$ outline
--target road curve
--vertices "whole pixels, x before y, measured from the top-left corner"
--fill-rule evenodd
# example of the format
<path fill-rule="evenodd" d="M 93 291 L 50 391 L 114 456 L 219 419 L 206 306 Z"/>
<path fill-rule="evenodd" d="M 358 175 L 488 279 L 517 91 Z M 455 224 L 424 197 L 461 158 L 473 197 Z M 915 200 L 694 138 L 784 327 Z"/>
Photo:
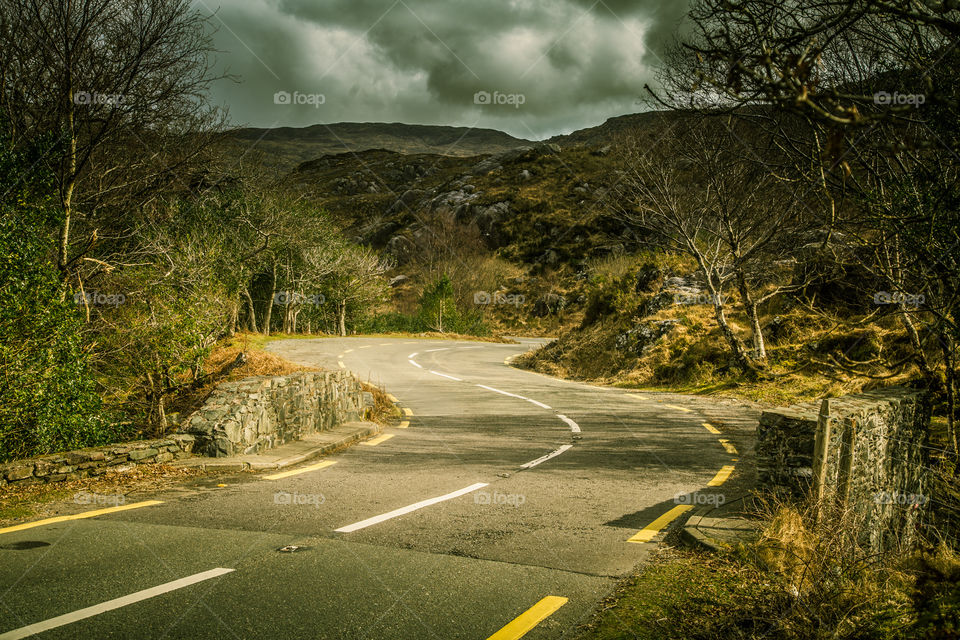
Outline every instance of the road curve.
<path fill-rule="evenodd" d="M 563 381 L 511 367 L 505 362 L 537 343 L 508 344 L 375 337 L 280 340 L 268 349 L 296 362 L 348 370 L 394 394 L 408 415 L 379 437 L 303 468 L 312 469 L 274 480 L 241 473 L 221 487 L 202 485 L 143 497 L 162 504 L 0 535 L 0 639 L 19 637 L 34 624 L 58 620 L 38 637 L 239 638 L 520 638 L 560 638 L 577 627 L 612 588 L 652 551 L 661 530 L 698 498 L 677 498 L 730 492 L 746 462 L 753 411 L 705 398 L 632 392 Z"/>

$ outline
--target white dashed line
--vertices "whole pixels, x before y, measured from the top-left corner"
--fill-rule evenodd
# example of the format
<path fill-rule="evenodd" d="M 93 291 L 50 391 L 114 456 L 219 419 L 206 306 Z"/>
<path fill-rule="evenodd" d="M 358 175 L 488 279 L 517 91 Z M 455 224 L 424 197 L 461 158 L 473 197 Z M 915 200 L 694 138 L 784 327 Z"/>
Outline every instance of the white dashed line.
<path fill-rule="evenodd" d="M 415 352 L 408 355 L 408 359 L 412 359 L 416 357 L 417 356 L 419 352 Z"/>
<path fill-rule="evenodd" d="M 456 491 L 433 498 L 425 500 L 376 516 L 336 529 L 335 532 L 347 533 L 362 529 L 370 526 L 420 509 L 437 503 L 459 497 L 466 494 L 489 485 L 489 483 L 477 483 Z"/>
<path fill-rule="evenodd" d="M 228 568 L 217 568 L 140 591 L 95 605 L 0 634 L 0 640 L 11 640 L 24 638 L 126 606 L 229 573 L 235 570 Z"/>
<path fill-rule="evenodd" d="M 484 385 L 478 383 L 476 386 L 504 395 L 524 400 L 545 409 L 551 409 L 551 407 L 545 404 L 535 400 L 519 395 Z"/>
<path fill-rule="evenodd" d="M 561 454 L 574 446 L 569 444 L 562 446 L 556 450 L 533 461 L 521 465 L 520 469 L 528 469 L 536 466 Z"/>
<path fill-rule="evenodd" d="M 437 371 L 429 370 L 429 373 L 456 381 L 462 381 L 462 379 L 449 375 L 438 372 Z"/>
<path fill-rule="evenodd" d="M 571 427 L 571 432 L 576 433 L 580 433 L 581 431 L 580 426 L 575 422 L 564 415 L 560 414 L 557 414 L 557 417 Z"/>
<path fill-rule="evenodd" d="M 422 366 L 413 360 L 412 359 L 407 361 L 409 362 L 409 363 L 418 368 L 423 368 Z"/>
<path fill-rule="evenodd" d="M 425 350 L 424 353 L 425 353 L 448 350 L 451 349 L 448 347 L 444 347 L 446 348 L 441 348 L 431 349 Z"/>

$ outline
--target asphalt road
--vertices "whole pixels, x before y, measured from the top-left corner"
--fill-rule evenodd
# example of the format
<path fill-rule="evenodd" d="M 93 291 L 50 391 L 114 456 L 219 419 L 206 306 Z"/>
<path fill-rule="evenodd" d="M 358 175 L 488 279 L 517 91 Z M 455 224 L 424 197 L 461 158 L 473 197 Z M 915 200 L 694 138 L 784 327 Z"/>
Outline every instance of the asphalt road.
<path fill-rule="evenodd" d="M 37 638 L 487 638 L 504 629 L 498 637 L 557 638 L 573 635 L 605 595 L 649 555 L 679 507 L 734 499 L 743 468 L 749 468 L 750 431 L 757 415 L 737 405 L 687 396 L 630 392 L 562 381 L 507 366 L 505 360 L 535 345 L 376 338 L 277 340 L 269 349 L 294 361 L 350 370 L 392 392 L 410 415 L 377 438 L 325 459 L 333 464 L 274 480 L 248 473 L 136 498 L 163 503 L 0 534 L 0 640 L 37 634 Z"/>

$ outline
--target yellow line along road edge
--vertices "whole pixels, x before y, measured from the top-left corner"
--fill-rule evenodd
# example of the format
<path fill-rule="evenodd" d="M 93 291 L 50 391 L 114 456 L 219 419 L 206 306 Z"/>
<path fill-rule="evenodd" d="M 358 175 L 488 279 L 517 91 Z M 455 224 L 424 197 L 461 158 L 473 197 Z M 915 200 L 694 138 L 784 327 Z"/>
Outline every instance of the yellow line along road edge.
<path fill-rule="evenodd" d="M 90 518 L 99 516 L 138 508 L 163 504 L 163 501 L 153 500 L 148 500 L 127 505 L 123 505 L 90 511 L 69 515 L 55 517 L 11 526 L 0 529 L 0 534 L 8 533 L 61 522 Z"/>
<path fill-rule="evenodd" d="M 679 505 L 671 509 L 659 517 L 650 524 L 639 531 L 626 541 L 633 543 L 644 543 L 648 542 L 658 535 L 663 528 L 688 510 L 692 509 L 692 505 Z"/>
<path fill-rule="evenodd" d="M 275 480 L 284 478 L 325 468 L 336 464 L 336 461 L 330 461 L 328 460 L 306 467 L 294 470 L 263 476 L 263 479 L 270 480 Z"/>
<path fill-rule="evenodd" d="M 568 602 L 568 598 L 556 596 L 546 596 L 509 623 L 493 634 L 486 640 L 516 640 L 525 635 L 541 622 Z"/>

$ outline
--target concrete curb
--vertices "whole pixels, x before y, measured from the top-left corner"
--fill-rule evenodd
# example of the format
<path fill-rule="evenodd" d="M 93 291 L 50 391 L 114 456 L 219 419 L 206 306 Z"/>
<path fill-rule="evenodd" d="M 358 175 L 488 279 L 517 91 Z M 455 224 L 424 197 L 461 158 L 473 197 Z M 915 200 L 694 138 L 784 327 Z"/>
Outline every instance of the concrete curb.
<path fill-rule="evenodd" d="M 275 450 L 280 455 L 271 455 L 270 452 L 258 455 L 239 456 L 228 458 L 197 457 L 177 462 L 174 466 L 197 468 L 206 471 L 250 471 L 279 470 L 318 458 L 346 448 L 360 441 L 379 434 L 382 430 L 380 425 L 370 422 L 350 422 L 335 429 L 344 433 L 335 439 L 309 446 L 309 438 L 289 444 L 295 446 L 299 445 L 303 450 L 293 454 L 282 455 L 282 447 Z M 317 436 L 322 437 L 325 432 L 320 432 Z"/>
<path fill-rule="evenodd" d="M 732 548 L 736 542 L 748 540 L 754 535 L 757 525 L 750 521 L 740 518 L 717 518 L 704 515 L 706 511 L 702 511 L 697 514 L 690 516 L 679 531 L 681 541 L 685 543 L 688 547 L 715 552 Z M 725 534 L 722 538 L 709 534 L 708 531 L 721 532 Z"/>
<path fill-rule="evenodd" d="M 679 532 L 681 540 L 689 547 L 697 549 L 703 549 L 714 552 L 720 551 L 722 547 L 719 542 L 709 537 L 698 529 L 702 521 L 703 515 L 694 515 L 689 517 L 681 528 Z"/>

